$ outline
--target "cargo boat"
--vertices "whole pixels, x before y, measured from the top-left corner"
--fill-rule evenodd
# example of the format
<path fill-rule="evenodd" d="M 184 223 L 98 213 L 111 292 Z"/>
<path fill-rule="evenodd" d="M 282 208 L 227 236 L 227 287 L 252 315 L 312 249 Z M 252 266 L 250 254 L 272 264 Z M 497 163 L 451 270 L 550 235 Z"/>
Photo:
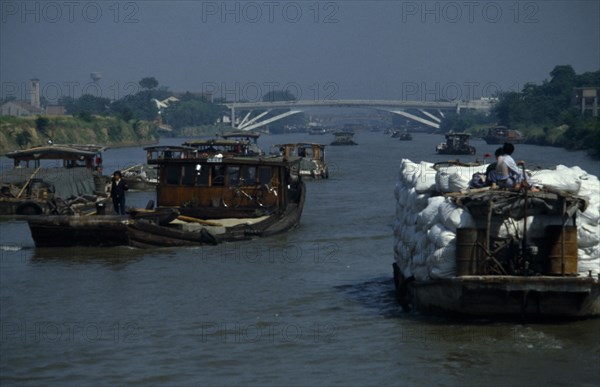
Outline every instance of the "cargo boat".
<path fill-rule="evenodd" d="M 600 204 L 599 179 L 578 167 L 557 166 L 552 169 L 529 171 L 522 165 L 526 180 L 518 187 L 501 189 L 491 184 L 478 188 L 472 187 L 489 165 L 419 162 L 402 159 L 396 191 L 396 219 L 394 223 L 394 257 L 393 270 L 396 293 L 403 308 L 429 314 L 458 315 L 476 317 L 525 318 L 530 319 L 554 317 L 567 319 L 600 316 L 600 237 L 598 233 Z"/>
<path fill-rule="evenodd" d="M 305 198 L 305 186 L 297 172 L 301 159 L 271 156 L 241 157 L 234 154 L 206 154 L 205 143 L 190 143 L 180 146 L 156 146 L 146 148 L 148 164 L 158 166 L 158 182 L 156 190 L 157 207 L 154 211 L 151 204 L 146 210 L 130 211 L 129 217 L 106 215 L 62 217 L 58 216 L 36 217 L 28 220 L 33 239 L 37 247 L 127 245 L 137 247 L 178 246 L 199 245 L 247 239 L 259 236 L 268 236 L 287 231 L 299 224 Z"/>
<path fill-rule="evenodd" d="M 487 135 L 483 137 L 487 144 L 504 144 L 505 142 L 509 142 L 514 144 L 522 142 L 523 138 L 522 133 L 516 130 L 509 129 L 504 126 L 498 126 L 488 129 Z"/>
<path fill-rule="evenodd" d="M 546 226 L 546 239 L 523 239 L 522 244 L 516 244 L 513 239 L 495 237 L 493 230 L 499 228 L 495 217 L 505 217 L 525 200 L 530 200 L 525 211 L 561 211 L 565 209 L 564 215 L 574 213 L 576 209 L 582 209 L 585 204 L 581 199 L 545 193 L 529 193 L 526 199 L 522 193 L 494 192 L 488 191 L 484 193 L 456 195 L 456 199 L 476 214 L 477 228 L 458 229 L 456 255 L 457 275 L 451 278 L 442 278 L 426 281 L 417 281 L 413 278 L 405 278 L 398 265 L 394 263 L 394 281 L 398 297 L 402 305 L 408 309 L 412 308 L 424 312 L 478 316 L 536 316 L 565 317 L 587 317 L 600 315 L 600 279 L 589 276 L 577 276 L 577 234 L 574 226 Z"/>
<path fill-rule="evenodd" d="M 103 202 L 106 198 L 106 180 L 102 175 L 102 158 L 101 153 L 106 147 L 94 145 L 50 144 L 7 153 L 6 157 L 13 159 L 14 168 L 5 170 L 0 177 L 0 215 L 21 215 L 66 214 L 81 211 L 85 212 L 94 209 L 97 202 Z"/>
<path fill-rule="evenodd" d="M 158 182 L 155 169 L 146 164 L 137 164 L 121 171 L 123 179 L 129 188 L 130 190 L 141 191 L 154 191 Z"/>
<path fill-rule="evenodd" d="M 437 145 L 435 149 L 438 154 L 459 155 L 475 155 L 477 149 L 469 144 L 469 139 L 471 135 L 467 133 L 454 133 L 452 132 L 445 135 L 445 141 Z"/>
<path fill-rule="evenodd" d="M 334 140 L 330 145 L 334 146 L 351 145 L 359 145 L 353 140 L 354 132 L 345 130 L 345 131 L 334 132 Z"/>
<path fill-rule="evenodd" d="M 411 141 L 412 139 L 412 135 L 408 132 L 409 131 L 405 129 L 403 130 L 394 130 L 391 135 L 392 138 L 396 138 L 400 140 L 401 141 Z"/>

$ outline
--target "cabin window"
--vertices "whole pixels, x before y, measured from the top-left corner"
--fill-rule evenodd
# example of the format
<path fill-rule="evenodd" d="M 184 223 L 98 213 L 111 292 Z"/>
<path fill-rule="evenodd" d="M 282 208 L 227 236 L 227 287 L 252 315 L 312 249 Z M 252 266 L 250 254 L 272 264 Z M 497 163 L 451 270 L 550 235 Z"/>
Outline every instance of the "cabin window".
<path fill-rule="evenodd" d="M 242 177 L 244 181 L 244 185 L 255 185 L 256 183 L 256 168 L 254 167 L 245 166 L 243 167 L 242 168 Z"/>
<path fill-rule="evenodd" d="M 230 166 L 227 168 L 228 178 L 228 186 L 238 186 L 240 181 L 240 167 L 238 166 Z"/>
<path fill-rule="evenodd" d="M 225 166 L 221 165 L 214 165 L 211 169 L 211 185 L 214 186 L 223 186 L 225 181 Z"/>
<path fill-rule="evenodd" d="M 184 168 L 184 173 L 182 181 L 182 184 L 188 186 L 192 186 L 195 184 L 196 176 L 196 166 L 194 165 L 185 165 Z"/>
<path fill-rule="evenodd" d="M 195 169 L 196 175 L 196 185 L 199 186 L 208 186 L 209 182 L 209 174 L 210 170 L 208 166 L 199 164 L 197 164 L 194 169 Z"/>
<path fill-rule="evenodd" d="M 194 186 L 192 185 L 201 186 L 208 186 L 209 176 L 209 168 L 200 164 L 192 164 L 188 165 L 185 165 L 184 169 L 183 184 L 189 186 Z"/>
<path fill-rule="evenodd" d="M 168 165 L 166 166 L 165 167 L 165 178 L 166 184 L 178 185 L 180 180 L 181 171 L 181 167 L 178 165 Z"/>
<path fill-rule="evenodd" d="M 272 175 L 272 171 L 271 167 L 259 167 L 258 170 L 259 183 L 262 185 L 263 184 L 270 184 Z"/>

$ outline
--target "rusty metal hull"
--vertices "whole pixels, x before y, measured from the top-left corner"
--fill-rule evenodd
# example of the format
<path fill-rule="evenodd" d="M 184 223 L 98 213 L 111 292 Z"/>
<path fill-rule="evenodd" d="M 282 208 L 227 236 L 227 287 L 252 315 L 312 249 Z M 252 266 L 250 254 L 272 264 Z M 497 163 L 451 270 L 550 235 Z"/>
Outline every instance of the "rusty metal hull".
<path fill-rule="evenodd" d="M 583 318 L 600 316 L 600 279 L 590 277 L 524 276 L 499 276 L 495 275 L 483 276 L 462 276 L 421 282 L 404 278 L 394 264 L 394 276 L 397 295 L 404 309 L 412 309 L 428 314 L 457 315 L 480 317 L 543 317 L 566 318 Z"/>
<path fill-rule="evenodd" d="M 593 278 L 573 277 L 525 277 L 503 276 L 466 276 L 449 279 L 413 284 L 415 307 L 419 310 L 430 312 L 447 312 L 475 316 L 521 316 L 582 317 L 600 316 L 600 283 Z"/>

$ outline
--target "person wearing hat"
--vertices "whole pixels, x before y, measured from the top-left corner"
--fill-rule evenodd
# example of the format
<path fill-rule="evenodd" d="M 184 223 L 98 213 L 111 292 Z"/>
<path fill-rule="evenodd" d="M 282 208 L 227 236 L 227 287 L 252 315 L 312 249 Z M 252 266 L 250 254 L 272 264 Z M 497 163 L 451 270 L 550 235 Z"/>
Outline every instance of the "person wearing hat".
<path fill-rule="evenodd" d="M 115 213 L 125 215 L 125 192 L 129 189 L 122 177 L 121 171 L 116 170 L 113 175 L 111 187 L 111 196 Z"/>

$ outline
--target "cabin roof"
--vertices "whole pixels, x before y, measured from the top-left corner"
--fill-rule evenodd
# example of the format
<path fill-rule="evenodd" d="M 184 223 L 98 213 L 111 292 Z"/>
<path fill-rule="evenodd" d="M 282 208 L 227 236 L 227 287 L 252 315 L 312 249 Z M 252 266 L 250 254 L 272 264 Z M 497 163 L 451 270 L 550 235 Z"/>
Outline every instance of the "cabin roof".
<path fill-rule="evenodd" d="M 209 140 L 202 140 L 187 142 L 182 145 L 192 147 L 211 146 L 234 146 L 240 144 L 249 144 L 249 142 L 242 140 L 213 139 Z"/>
<path fill-rule="evenodd" d="M 277 144 L 271 146 L 273 147 L 311 147 L 315 146 L 323 148 L 326 146 L 323 144 L 317 143 L 303 142 L 299 142 L 301 143 L 297 143 Z"/>
<path fill-rule="evenodd" d="M 144 150 L 149 151 L 193 151 L 196 149 L 195 148 L 188 146 L 159 145 L 160 146 L 155 146 L 145 147 Z"/>
<path fill-rule="evenodd" d="M 29 160 L 48 159 L 56 159 L 67 158 L 67 159 L 84 157 L 85 158 L 94 157 L 98 152 L 103 151 L 105 147 L 93 145 L 60 145 L 56 144 L 56 145 L 41 146 L 19 151 L 14 151 L 6 154 L 7 157 L 15 159 Z"/>
<path fill-rule="evenodd" d="M 271 155 L 267 156 L 246 156 L 226 154 L 208 154 L 198 152 L 195 147 L 183 146 L 152 146 L 144 148 L 147 152 L 183 152 L 183 157 L 160 157 L 148 159 L 148 164 L 166 164 L 197 163 L 220 164 L 236 164 L 263 165 L 267 164 L 272 165 L 291 165 L 300 162 L 302 158 L 297 156 L 285 158 L 282 156 L 275 156 Z"/>
<path fill-rule="evenodd" d="M 238 131 L 234 132 L 230 132 L 225 134 L 223 134 L 220 136 L 226 139 L 233 137 L 239 137 L 254 138 L 258 138 L 260 137 L 260 133 L 253 132 L 247 131 Z"/>

